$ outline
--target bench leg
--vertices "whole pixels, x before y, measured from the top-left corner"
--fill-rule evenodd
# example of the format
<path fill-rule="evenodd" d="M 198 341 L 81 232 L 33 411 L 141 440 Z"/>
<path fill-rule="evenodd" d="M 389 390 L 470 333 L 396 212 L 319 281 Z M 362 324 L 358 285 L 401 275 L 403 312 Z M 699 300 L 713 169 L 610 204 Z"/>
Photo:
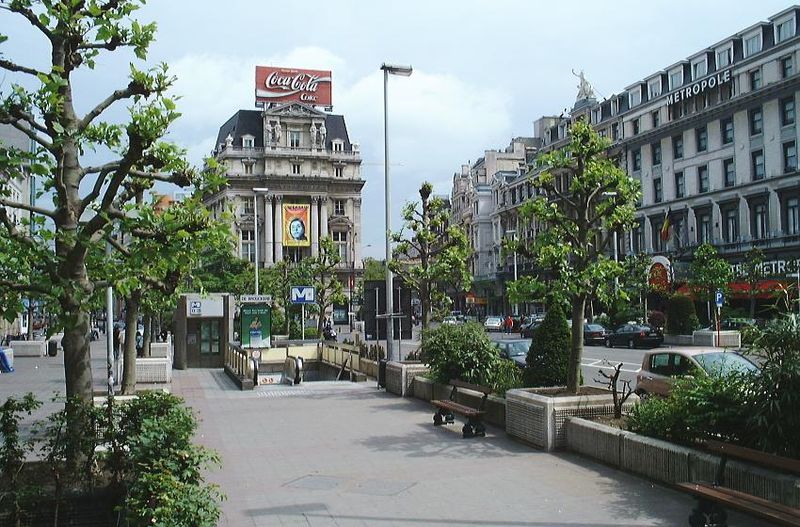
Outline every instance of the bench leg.
<path fill-rule="evenodd" d="M 453 424 L 455 419 L 454 420 L 454 416 L 452 412 L 448 412 L 445 416 L 445 423 L 448 424 Z"/>
<path fill-rule="evenodd" d="M 486 436 L 485 429 L 486 431 L 484 424 L 479 420 L 472 420 L 471 418 L 470 423 L 473 427 L 475 436 L 484 437 Z"/>
<path fill-rule="evenodd" d="M 462 437 L 465 438 L 469 438 L 474 436 L 474 429 L 472 424 L 468 423 L 466 423 L 462 428 Z"/>
<path fill-rule="evenodd" d="M 728 527 L 727 520 L 727 514 L 723 508 L 717 503 L 702 498 L 698 498 L 698 505 L 692 512 L 689 518 L 689 523 L 691 527 Z"/>
<path fill-rule="evenodd" d="M 440 409 L 434 414 L 433 418 L 434 424 L 435 426 L 439 426 L 443 424 L 443 414 L 441 409 Z"/>

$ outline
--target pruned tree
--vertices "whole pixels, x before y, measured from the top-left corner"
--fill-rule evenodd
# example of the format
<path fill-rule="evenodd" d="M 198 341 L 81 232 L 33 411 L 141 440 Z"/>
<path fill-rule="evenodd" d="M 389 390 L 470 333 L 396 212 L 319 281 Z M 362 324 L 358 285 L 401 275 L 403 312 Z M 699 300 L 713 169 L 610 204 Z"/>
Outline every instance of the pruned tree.
<path fill-rule="evenodd" d="M 622 410 L 627 399 L 632 395 L 633 391 L 630 384 L 630 380 L 626 379 L 622 381 L 622 387 L 619 386 L 619 376 L 624 363 L 621 362 L 616 365 L 612 365 L 607 359 L 604 359 L 604 364 L 609 365 L 613 368 L 613 373 L 609 375 L 601 369 L 597 371 L 603 379 L 593 379 L 593 381 L 609 388 L 612 392 L 614 415 L 614 419 L 620 419 L 622 415 Z"/>
<path fill-rule="evenodd" d="M 127 205 L 158 182 L 170 183 L 202 193 L 220 185 L 223 181 L 212 162 L 201 172 L 190 166 L 180 148 L 161 140 L 179 115 L 174 100 L 166 94 L 174 80 L 164 63 L 144 70 L 131 63 L 128 82 L 95 103 L 86 113 L 79 113 L 74 102 L 79 95 L 73 79 L 80 73 L 84 82 L 103 75 L 94 70 L 99 54 L 127 57 L 123 50 L 131 50 L 137 59 L 144 60 L 155 33 L 155 23 L 141 24 L 131 17 L 145 0 L 83 0 L 68 2 L 32 0 L 0 0 L 0 16 L 27 22 L 50 47 L 46 69 L 34 66 L 0 55 L 0 68 L 7 73 L 10 83 L 0 88 L 0 122 L 12 125 L 30 138 L 34 147 L 30 152 L 0 145 L 0 204 L 37 215 L 37 221 L 48 226 L 31 235 L 18 227 L 0 206 L 0 243 L 4 252 L 17 257 L 3 256 L 0 274 L 2 311 L 17 311 L 21 295 L 31 295 L 45 300 L 56 315 L 56 325 L 48 331 L 62 329 L 67 398 L 92 399 L 92 379 L 89 344 L 89 312 L 99 287 L 108 284 L 91 273 L 90 264 L 102 260 L 116 222 L 122 236 L 143 240 L 152 239 L 156 234 L 151 227 L 125 215 Z M 36 206 L 11 200 L 7 191 L 9 178 L 16 177 L 25 165 L 44 181 L 43 187 L 53 194 L 53 207 Z M 104 120 L 110 109 L 126 104 L 129 118 L 121 123 Z M 142 262 L 148 259 L 148 254 L 140 254 Z M 8 38 L 0 35 L 0 44 Z"/>
<path fill-rule="evenodd" d="M 694 253 L 694 258 L 690 264 L 690 273 L 689 284 L 693 292 L 699 299 L 707 302 L 709 314 L 709 321 L 716 320 L 716 311 L 714 317 L 711 316 L 711 304 L 714 300 L 717 290 L 727 291 L 734 276 L 733 270 L 728 262 L 719 256 L 717 250 L 710 244 L 704 242 Z"/>
<path fill-rule="evenodd" d="M 318 319 L 318 333 L 322 334 L 324 318 L 329 308 L 338 303 L 344 303 L 347 299 L 344 294 L 342 282 L 338 279 L 336 271 L 341 258 L 330 236 L 319 239 L 319 256 L 304 261 L 308 262 L 308 275 L 316 292 L 316 302 L 320 315 Z"/>
<path fill-rule="evenodd" d="M 762 250 L 757 247 L 753 247 L 746 253 L 745 258 L 741 265 L 741 276 L 748 285 L 748 294 L 750 302 L 749 311 L 750 318 L 755 318 L 756 296 L 758 292 L 758 286 L 761 280 L 766 276 L 763 268 L 764 254 Z"/>
<path fill-rule="evenodd" d="M 632 227 L 634 218 L 635 206 L 639 196 L 639 183 L 630 177 L 606 155 L 611 141 L 598 135 L 589 124 L 579 120 L 571 125 L 569 132 L 570 141 L 564 148 L 539 156 L 538 163 L 542 170 L 531 181 L 539 193 L 520 207 L 520 215 L 523 221 L 536 221 L 542 227 L 531 244 L 516 243 L 513 248 L 536 262 L 540 268 L 555 270 L 548 276 L 538 276 L 525 278 L 534 289 L 554 291 L 570 302 L 572 325 L 567 390 L 573 393 L 578 393 L 583 345 L 583 329 L 587 299 L 594 295 L 607 303 L 613 291 L 608 285 L 622 275 L 622 265 L 607 256 L 611 235 L 614 230 Z"/>
<path fill-rule="evenodd" d="M 407 286 L 418 293 L 421 305 L 423 330 L 428 328 L 434 309 L 449 307 L 451 299 L 447 292 L 448 288 L 465 291 L 470 287 L 472 279 L 467 266 L 470 250 L 466 235 L 460 227 L 449 224 L 448 211 L 444 201 L 435 197 L 431 198 L 433 188 L 430 183 L 424 182 L 419 191 L 420 203 L 408 203 L 403 207 L 402 214 L 404 225 L 400 232 L 392 234 L 392 241 L 397 244 L 394 249 L 393 259 L 389 263 L 389 268 L 404 280 Z"/>

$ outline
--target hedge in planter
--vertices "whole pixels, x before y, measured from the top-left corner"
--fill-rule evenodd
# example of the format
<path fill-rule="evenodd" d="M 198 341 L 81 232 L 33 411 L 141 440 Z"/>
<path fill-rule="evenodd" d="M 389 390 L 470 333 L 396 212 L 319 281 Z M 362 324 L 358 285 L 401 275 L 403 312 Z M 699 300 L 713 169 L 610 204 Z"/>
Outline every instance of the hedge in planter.
<path fill-rule="evenodd" d="M 457 378 L 470 383 L 487 385 L 491 384 L 495 376 L 495 368 L 500 359 L 498 349 L 487 336 L 483 327 L 475 322 L 461 325 L 442 325 L 434 329 L 426 330 L 422 339 L 421 360 L 430 366 L 431 378 L 437 382 L 448 384 L 450 379 Z"/>
<path fill-rule="evenodd" d="M 695 328 L 699 327 L 699 321 L 696 312 L 694 303 L 692 299 L 684 295 L 676 294 L 671 297 L 667 303 L 666 316 L 666 323 L 667 333 L 671 335 L 691 335 Z"/>
<path fill-rule="evenodd" d="M 571 339 L 570 332 L 563 310 L 558 303 L 552 303 L 542 323 L 534 332 L 530 349 L 526 361 L 527 365 L 524 376 L 526 385 L 534 387 L 547 386 L 562 386 L 566 385 L 568 373 L 568 362 Z"/>

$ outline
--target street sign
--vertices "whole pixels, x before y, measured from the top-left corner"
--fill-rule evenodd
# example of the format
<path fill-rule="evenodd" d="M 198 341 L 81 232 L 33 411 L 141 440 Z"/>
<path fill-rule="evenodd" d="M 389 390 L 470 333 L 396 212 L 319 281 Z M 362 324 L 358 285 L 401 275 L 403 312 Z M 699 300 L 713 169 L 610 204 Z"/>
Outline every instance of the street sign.
<path fill-rule="evenodd" d="M 240 303 L 257 303 L 270 304 L 272 303 L 272 299 L 271 295 L 240 295 Z"/>
<path fill-rule="evenodd" d="M 724 302 L 724 295 L 722 291 L 721 290 L 717 290 L 715 294 L 715 301 L 717 308 L 721 308 L 723 306 Z"/>
<path fill-rule="evenodd" d="M 297 304 L 311 304 L 315 303 L 315 289 L 311 286 L 292 286 L 290 297 L 292 303 Z"/>
<path fill-rule="evenodd" d="M 199 301 L 191 301 L 190 304 L 190 309 L 189 314 L 192 316 L 198 316 L 202 314 L 202 303 Z"/>

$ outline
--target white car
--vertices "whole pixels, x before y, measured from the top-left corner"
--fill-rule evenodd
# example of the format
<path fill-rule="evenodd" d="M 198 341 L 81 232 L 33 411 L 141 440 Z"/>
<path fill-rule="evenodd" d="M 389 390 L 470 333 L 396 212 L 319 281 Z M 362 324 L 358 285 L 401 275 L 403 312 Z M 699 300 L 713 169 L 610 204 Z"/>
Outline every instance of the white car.
<path fill-rule="evenodd" d="M 491 316 L 487 317 L 484 323 L 484 327 L 486 331 L 503 331 L 503 323 L 504 321 L 502 317 L 495 317 Z"/>
<path fill-rule="evenodd" d="M 454 316 L 447 316 L 443 318 L 442 323 L 444 325 L 457 325 L 460 323 L 456 317 Z"/>

